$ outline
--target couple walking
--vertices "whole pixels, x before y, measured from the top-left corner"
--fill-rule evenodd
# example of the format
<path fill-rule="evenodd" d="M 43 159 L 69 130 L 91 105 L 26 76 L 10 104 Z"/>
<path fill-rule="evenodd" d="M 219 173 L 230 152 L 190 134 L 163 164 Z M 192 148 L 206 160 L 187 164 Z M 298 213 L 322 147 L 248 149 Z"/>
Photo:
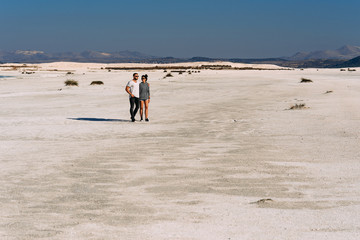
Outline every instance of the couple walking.
<path fill-rule="evenodd" d="M 148 113 L 148 108 L 150 101 L 150 90 L 149 83 L 147 83 L 148 75 L 146 74 L 141 76 L 141 81 L 139 84 L 138 80 L 139 76 L 137 72 L 133 74 L 133 79 L 127 83 L 125 90 L 129 95 L 131 121 L 135 123 L 135 117 L 140 105 L 140 109 L 141 121 L 143 120 L 143 116 L 144 108 L 145 106 L 145 121 L 149 122 Z"/>

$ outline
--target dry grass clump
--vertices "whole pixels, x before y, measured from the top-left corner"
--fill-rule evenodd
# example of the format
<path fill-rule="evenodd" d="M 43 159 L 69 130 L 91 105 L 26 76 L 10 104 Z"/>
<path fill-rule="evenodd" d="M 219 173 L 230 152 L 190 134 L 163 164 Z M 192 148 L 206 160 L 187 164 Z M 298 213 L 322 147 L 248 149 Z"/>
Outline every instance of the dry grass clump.
<path fill-rule="evenodd" d="M 69 72 L 66 73 L 66 75 L 70 75 L 75 73 L 69 71 Z"/>
<path fill-rule="evenodd" d="M 301 82 L 299 83 L 306 83 L 313 82 L 311 79 L 303 78 L 301 78 Z"/>
<path fill-rule="evenodd" d="M 90 85 L 103 85 L 105 84 L 101 81 L 92 81 Z"/>
<path fill-rule="evenodd" d="M 78 82 L 74 80 L 70 79 L 69 79 L 65 81 L 65 86 L 78 86 Z"/>
<path fill-rule="evenodd" d="M 169 73 L 165 75 L 164 78 L 164 79 L 168 77 L 172 77 L 174 76 L 170 73 Z"/>
<path fill-rule="evenodd" d="M 356 69 L 354 69 L 348 68 L 348 71 L 356 71 Z"/>
<path fill-rule="evenodd" d="M 269 198 L 265 199 L 261 199 L 255 202 L 251 202 L 250 204 L 261 204 L 269 202 L 273 202 L 273 200 Z"/>
<path fill-rule="evenodd" d="M 340 71 L 346 71 L 346 69 L 340 69 Z"/>
<path fill-rule="evenodd" d="M 329 90 L 324 93 L 326 94 L 334 92 L 331 90 Z"/>
<path fill-rule="evenodd" d="M 304 103 L 300 104 L 296 104 L 290 107 L 288 110 L 295 110 L 306 109 L 307 107 L 306 108 Z"/>

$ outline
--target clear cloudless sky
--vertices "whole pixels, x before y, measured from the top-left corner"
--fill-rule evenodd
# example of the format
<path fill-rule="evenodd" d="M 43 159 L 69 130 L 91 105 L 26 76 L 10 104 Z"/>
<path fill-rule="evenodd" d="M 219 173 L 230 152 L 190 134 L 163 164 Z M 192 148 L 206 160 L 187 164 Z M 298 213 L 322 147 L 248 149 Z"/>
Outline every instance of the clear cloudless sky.
<path fill-rule="evenodd" d="M 360 46 L 359 15 L 360 0 L 271 0 L 140 0 L 0 0 L 0 50 L 40 50 L 50 52 L 57 52 L 93 50 L 107 52 L 113 52 L 127 50 L 140 52 L 156 56 L 191 57 L 195 56 L 252 58 L 289 56 L 301 51 L 335 49 L 347 44 Z"/>

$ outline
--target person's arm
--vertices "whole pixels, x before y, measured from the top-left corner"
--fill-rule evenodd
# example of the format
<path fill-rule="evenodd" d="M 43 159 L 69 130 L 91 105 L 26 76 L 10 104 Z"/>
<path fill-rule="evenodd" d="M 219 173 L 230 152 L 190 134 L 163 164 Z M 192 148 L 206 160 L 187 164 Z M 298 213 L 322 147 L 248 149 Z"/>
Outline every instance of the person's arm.
<path fill-rule="evenodd" d="M 148 91 L 149 101 L 150 103 L 150 84 L 148 82 Z"/>
<path fill-rule="evenodd" d="M 139 96 L 142 96 L 142 93 L 143 91 L 141 83 L 139 85 Z"/>
<path fill-rule="evenodd" d="M 134 96 L 130 91 L 130 87 L 127 85 L 125 89 L 126 92 L 130 95 L 132 96 L 130 97 L 134 97 Z"/>

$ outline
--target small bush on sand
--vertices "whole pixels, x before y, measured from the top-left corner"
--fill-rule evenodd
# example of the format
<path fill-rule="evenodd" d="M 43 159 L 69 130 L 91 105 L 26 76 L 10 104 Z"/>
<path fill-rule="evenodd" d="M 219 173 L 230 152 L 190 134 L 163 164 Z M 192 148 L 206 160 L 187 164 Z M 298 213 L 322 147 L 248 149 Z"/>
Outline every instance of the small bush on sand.
<path fill-rule="evenodd" d="M 66 75 L 70 75 L 74 73 L 71 72 L 67 72 Z"/>
<path fill-rule="evenodd" d="M 356 69 L 354 69 L 348 68 L 348 71 L 356 71 Z"/>
<path fill-rule="evenodd" d="M 346 71 L 346 69 L 340 69 L 340 71 Z"/>
<path fill-rule="evenodd" d="M 167 72 L 166 68 L 165 70 L 164 68 L 164 72 Z"/>
<path fill-rule="evenodd" d="M 78 82 L 74 80 L 69 79 L 65 81 L 65 86 L 78 86 Z"/>
<path fill-rule="evenodd" d="M 101 81 L 92 81 L 90 85 L 102 85 L 105 84 Z"/>
<path fill-rule="evenodd" d="M 306 83 L 313 82 L 311 79 L 301 78 L 301 82 L 299 83 Z"/>
<path fill-rule="evenodd" d="M 269 198 L 267 199 L 261 199 L 255 202 L 251 202 L 250 204 L 262 204 L 270 202 L 273 202 L 273 200 Z"/>
<path fill-rule="evenodd" d="M 292 106 L 288 109 L 290 110 L 294 110 L 305 109 L 305 107 L 306 109 L 305 104 L 296 104 Z"/>
<path fill-rule="evenodd" d="M 163 78 L 169 77 L 173 77 L 174 76 L 170 73 L 169 73 Z"/>
<path fill-rule="evenodd" d="M 329 90 L 324 93 L 326 94 L 334 92 L 331 90 Z"/>

